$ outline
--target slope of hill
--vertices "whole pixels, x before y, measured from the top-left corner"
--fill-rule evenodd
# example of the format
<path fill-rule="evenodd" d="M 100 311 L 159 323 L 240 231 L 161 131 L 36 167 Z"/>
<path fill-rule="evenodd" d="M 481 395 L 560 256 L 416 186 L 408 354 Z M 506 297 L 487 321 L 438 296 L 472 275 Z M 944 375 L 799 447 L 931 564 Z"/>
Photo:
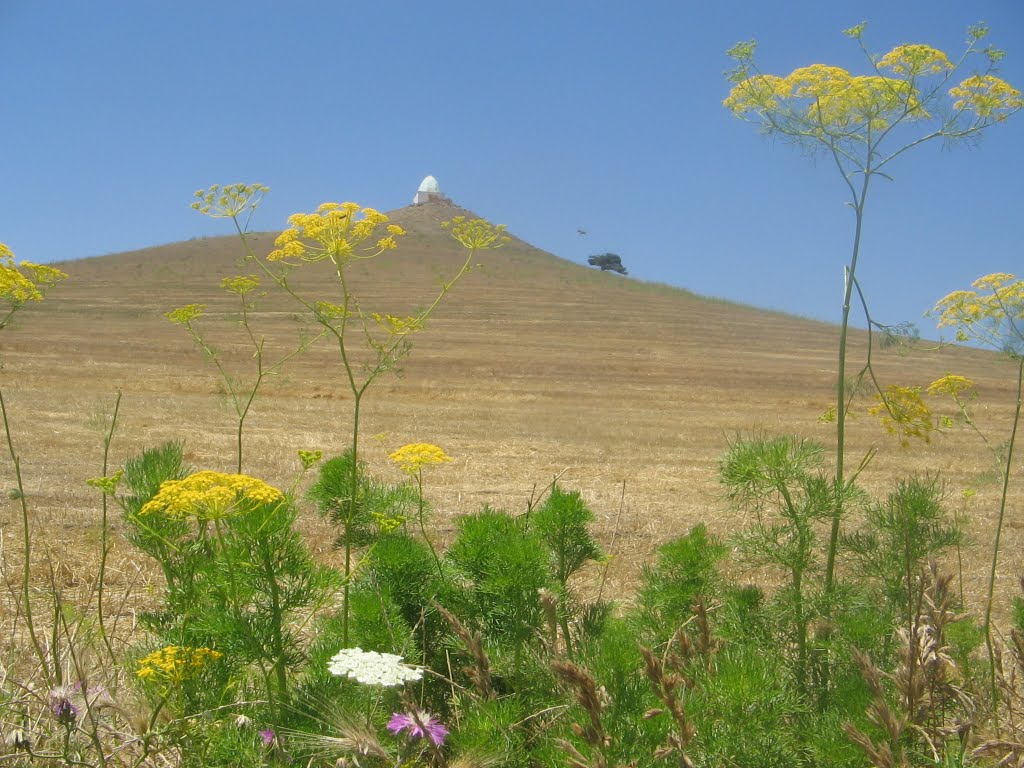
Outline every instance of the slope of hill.
<path fill-rule="evenodd" d="M 567 262 L 514 238 L 506 247 L 480 255 L 481 266 L 461 280 L 418 339 L 400 374 L 379 379 L 365 399 L 362 450 L 372 470 L 395 481 L 400 478 L 385 456 L 406 442 L 439 443 L 455 460 L 425 478 L 441 537 L 451 529 L 451 516 L 489 504 L 517 510 L 557 475 L 564 487 L 580 489 L 596 514 L 603 546 L 618 554 L 611 573 L 613 584 L 634 579 L 637 567 L 659 543 L 702 521 L 723 535 L 745 523 L 720 499 L 715 460 L 736 434 L 793 432 L 831 444 L 834 427 L 818 421 L 833 399 L 836 334 L 834 326 L 704 298 L 664 286 L 649 285 Z M 184 328 L 170 324 L 162 313 L 188 302 L 208 305 L 197 327 L 220 352 L 231 375 L 251 381 L 255 360 L 234 315 L 235 302 L 217 286 L 223 277 L 257 271 L 237 261 L 244 252 L 236 237 L 202 239 L 62 264 L 71 277 L 0 336 L 1 379 L 37 524 L 50 532 L 53 551 L 85 571 L 91 566 L 99 501 L 84 480 L 101 474 L 102 430 L 119 389 L 123 394 L 111 464 L 165 440 L 185 440 L 188 459 L 198 468 L 233 469 L 235 418 L 215 369 L 197 350 Z M 286 487 L 297 473 L 296 449 L 320 448 L 327 456 L 345 449 L 352 406 L 335 348 L 322 341 L 267 381 L 247 421 L 245 471 Z M 447 204 L 401 208 L 390 215 L 409 232 L 399 249 L 352 270 L 352 288 L 366 310 L 404 314 L 433 300 L 439 285 L 461 262 L 463 251 L 436 224 L 466 211 Z M 868 487 L 883 493 L 894 478 L 914 471 L 943 470 L 953 489 L 975 487 L 972 530 L 977 541 L 988 542 L 999 489 L 992 483 L 991 458 L 976 440 L 957 432 L 905 451 L 864 413 L 869 399 L 854 405 L 850 445 L 854 463 L 874 444 L 882 449 L 863 476 Z M 967 348 L 902 356 L 875 350 L 881 380 L 922 386 L 951 370 L 974 376 L 984 397 L 978 419 L 1000 442 L 1010 421 L 1010 380 L 996 356 Z M 272 362 L 295 346 L 302 326 L 293 301 L 271 289 L 252 320 Z M 326 264 L 298 268 L 291 279 L 299 292 L 337 301 Z M 331 538 L 312 514 L 306 524 L 327 557 Z M 262 257 L 271 247 L 272 233 L 251 236 L 252 251 Z M 1011 522 L 1005 552 L 1019 550 L 1020 522 Z M 133 554 L 122 544 L 117 549 L 126 573 Z M 863 361 L 864 337 L 854 340 L 853 360 Z M 0 524 L 14 525 L 16 509 L 0 511 Z M 969 582 L 976 589 L 985 579 L 980 567 Z"/>

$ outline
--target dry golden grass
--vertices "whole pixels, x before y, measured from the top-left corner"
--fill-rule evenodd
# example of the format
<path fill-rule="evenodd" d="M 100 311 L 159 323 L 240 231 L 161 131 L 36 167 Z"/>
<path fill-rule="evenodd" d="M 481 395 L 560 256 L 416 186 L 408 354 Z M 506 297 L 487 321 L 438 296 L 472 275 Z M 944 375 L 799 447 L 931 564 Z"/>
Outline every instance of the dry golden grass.
<path fill-rule="evenodd" d="M 566 488 L 579 489 L 597 516 L 598 538 L 614 555 L 605 593 L 627 594 L 642 564 L 661 542 L 705 521 L 718 535 L 737 530 L 745 521 L 721 501 L 715 461 L 733 436 L 754 430 L 805 435 L 831 446 L 835 428 L 817 420 L 833 401 L 837 327 L 731 304 L 580 267 L 514 240 L 461 282 L 421 334 L 400 375 L 381 378 L 364 401 L 362 453 L 376 474 L 399 480 L 386 454 L 406 442 L 439 443 L 455 460 L 425 477 L 439 539 L 451 534 L 453 516 L 489 504 L 518 511 L 557 474 Z M 65 263 L 69 279 L 0 334 L 0 383 L 7 398 L 38 545 L 33 572 L 44 580 L 46 550 L 60 562 L 67 586 L 90 584 L 98 558 L 99 496 L 84 480 L 101 474 L 102 428 L 119 388 L 124 394 L 111 463 L 167 440 L 185 440 L 187 458 L 195 468 L 234 469 L 234 418 L 212 365 L 203 360 L 183 328 L 168 323 L 163 312 L 191 301 L 209 305 L 200 327 L 240 377 L 252 376 L 252 361 L 219 280 L 238 273 L 239 241 L 226 237 L 194 240 L 140 251 Z M 335 351 L 323 341 L 267 383 L 247 423 L 245 471 L 286 487 L 298 471 L 297 448 L 318 448 L 331 455 L 344 449 L 350 436 L 351 401 Z M 869 489 L 883 494 L 895 478 L 914 472 L 942 472 L 956 507 L 963 487 L 978 489 L 967 508 L 975 546 L 967 552 L 967 590 L 977 598 L 983 591 L 999 493 L 992 457 L 974 436 L 957 430 L 902 450 L 866 412 L 866 399 L 849 425 L 851 464 L 875 444 L 881 450 L 862 478 Z M 463 256 L 436 223 L 460 211 L 441 204 L 397 210 L 393 217 L 411 231 L 401 248 L 354 274 L 355 291 L 366 309 L 403 314 L 433 298 L 440 277 L 453 271 Z M 924 386 L 950 370 L 976 378 L 981 396 L 976 418 L 998 444 L 1009 434 L 1013 371 L 995 355 L 971 349 L 946 349 L 904 355 L 875 351 L 882 381 Z M 293 307 L 285 297 L 271 293 L 253 322 L 272 350 L 283 351 L 298 337 Z M 1020 462 L 1004 537 L 1000 592 L 1005 608 L 1021 565 Z M 128 588 L 147 567 L 115 531 L 111 588 Z M 0 508 L 7 576 L 18 563 L 19 508 L 11 501 Z M 309 511 L 303 521 L 311 546 L 330 559 L 332 533 Z M 296 271 L 294 281 L 304 292 L 332 285 L 321 265 Z M 864 335 L 853 341 L 854 368 L 864 358 Z M 269 251 L 272 234 L 253 238 L 256 253 Z M 0 459 L 5 484 L 13 484 L 9 456 Z M 806 286 L 810 290 L 836 291 L 836 286 Z"/>

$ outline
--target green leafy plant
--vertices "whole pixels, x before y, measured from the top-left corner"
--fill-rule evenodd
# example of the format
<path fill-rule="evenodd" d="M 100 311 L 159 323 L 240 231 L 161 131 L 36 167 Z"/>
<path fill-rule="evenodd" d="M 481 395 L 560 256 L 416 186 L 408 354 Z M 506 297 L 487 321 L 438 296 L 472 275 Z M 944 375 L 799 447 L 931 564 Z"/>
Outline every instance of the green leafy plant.
<path fill-rule="evenodd" d="M 294 527 L 296 512 L 293 502 L 280 491 L 252 477 L 205 471 L 186 474 L 182 466 L 180 446 L 171 444 L 145 454 L 129 464 L 123 477 L 128 494 L 120 498 L 134 543 L 159 562 L 167 580 L 162 609 L 146 618 L 148 628 L 172 647 L 208 648 L 223 656 L 223 664 L 243 679 L 255 671 L 270 705 L 279 715 L 290 699 L 289 673 L 304 656 L 296 629 L 333 595 L 340 582 L 336 571 L 315 563 Z M 150 493 L 158 481 L 158 491 Z"/>
<path fill-rule="evenodd" d="M 728 498 L 741 509 L 756 514 L 755 522 L 736 536 L 737 547 L 744 558 L 756 566 L 773 565 L 784 573 L 786 580 L 778 595 L 786 620 L 788 638 L 795 648 L 794 675 L 799 689 L 806 694 L 808 689 L 809 629 L 820 608 L 815 605 L 816 589 L 809 577 L 820 570 L 815 524 L 829 518 L 834 498 L 833 486 L 821 470 L 823 448 L 820 444 L 787 436 L 776 438 L 759 437 L 733 441 L 721 462 L 721 481 L 726 486 Z"/>

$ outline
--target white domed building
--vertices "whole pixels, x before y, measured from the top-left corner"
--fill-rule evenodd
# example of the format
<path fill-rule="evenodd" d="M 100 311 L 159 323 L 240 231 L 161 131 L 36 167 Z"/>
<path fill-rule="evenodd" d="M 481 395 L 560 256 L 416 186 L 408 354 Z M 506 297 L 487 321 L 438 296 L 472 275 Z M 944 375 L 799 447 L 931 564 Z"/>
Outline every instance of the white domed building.
<path fill-rule="evenodd" d="M 428 175 L 423 179 L 413 200 L 413 204 L 416 205 L 433 201 L 443 201 L 447 202 L 448 198 L 443 195 L 436 179 L 432 175 Z"/>

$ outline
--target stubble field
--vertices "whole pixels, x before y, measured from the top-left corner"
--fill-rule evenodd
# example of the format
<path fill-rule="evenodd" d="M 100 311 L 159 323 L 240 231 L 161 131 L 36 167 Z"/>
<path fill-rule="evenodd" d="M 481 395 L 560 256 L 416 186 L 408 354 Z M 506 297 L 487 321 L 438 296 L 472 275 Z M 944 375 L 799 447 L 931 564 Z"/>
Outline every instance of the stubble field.
<path fill-rule="evenodd" d="M 834 446 L 834 426 L 818 420 L 834 399 L 837 327 L 722 302 L 581 267 L 514 240 L 504 248 L 483 254 L 482 265 L 461 281 L 417 340 L 400 373 L 379 379 L 364 400 L 361 451 L 374 474 L 400 481 L 386 454 L 407 442 L 435 442 L 455 460 L 426 474 L 426 493 L 434 506 L 433 525 L 441 541 L 451 533 L 453 516 L 488 505 L 519 511 L 557 475 L 565 488 L 580 490 L 597 517 L 597 539 L 615 557 L 592 575 L 605 578 L 604 593 L 627 597 L 642 565 L 661 543 L 702 522 L 724 537 L 747 522 L 722 499 L 715 464 L 731 438 L 756 431 L 798 434 Z M 59 265 L 71 275 L 40 305 L 27 308 L 0 337 L 0 378 L 24 477 L 34 533 L 33 574 L 46 585 L 51 561 L 68 593 L 89 590 L 99 558 L 100 495 L 84 481 L 102 474 L 103 434 L 119 390 L 123 392 L 110 465 L 167 440 L 183 440 L 192 467 L 234 471 L 235 418 L 213 366 L 203 359 L 184 329 L 163 317 L 165 311 L 193 301 L 208 305 L 198 326 L 239 378 L 253 377 L 252 352 L 233 313 L 237 299 L 217 287 L 222 278 L 256 271 L 235 262 L 243 252 L 237 238 L 203 239 Z M 298 448 L 340 453 L 350 440 L 351 404 L 336 350 L 323 340 L 266 383 L 247 422 L 243 471 L 287 488 L 299 470 Z M 880 450 L 861 478 L 869 490 L 883 496 L 895 479 L 912 473 L 941 472 L 948 486 L 950 509 L 966 509 L 972 546 L 965 550 L 965 589 L 980 605 L 1000 491 L 992 455 L 977 437 L 958 426 L 905 450 L 866 411 L 870 398 L 857 399 L 849 426 L 848 460 L 853 466 L 874 445 Z M 354 273 L 354 290 L 365 309 L 404 315 L 433 298 L 440 279 L 457 268 L 463 254 L 436 225 L 460 210 L 430 204 L 394 212 L 394 218 L 411 232 L 401 247 Z M 883 382 L 923 386 L 951 371 L 977 381 L 976 421 L 997 445 L 1009 435 L 1014 370 L 994 354 L 968 349 L 919 350 L 904 356 L 875 347 L 875 364 Z M 262 300 L 252 326 L 266 337 L 270 360 L 296 346 L 301 325 L 288 298 L 272 292 Z M 118 533 L 116 512 L 108 586 L 143 602 L 152 572 Z M 999 589 L 1001 614 L 1014 594 L 1021 565 L 1022 489 L 1012 484 Z M 8 499 L 0 509 L 4 574 L 13 582 L 20 559 L 20 506 Z M 333 559 L 332 531 L 309 510 L 302 521 L 309 543 L 326 560 Z M 331 275 L 319 265 L 298 270 L 292 279 L 301 290 L 330 298 Z M 851 347 L 854 371 L 864 359 L 866 337 L 860 334 Z M 256 235 L 251 242 L 258 255 L 268 252 L 274 235 Z M 10 458 L 0 460 L 5 484 L 14 485 Z M 952 403 L 935 400 L 937 411 L 953 415 Z M 966 502 L 959 492 L 966 487 L 977 492 Z"/>

